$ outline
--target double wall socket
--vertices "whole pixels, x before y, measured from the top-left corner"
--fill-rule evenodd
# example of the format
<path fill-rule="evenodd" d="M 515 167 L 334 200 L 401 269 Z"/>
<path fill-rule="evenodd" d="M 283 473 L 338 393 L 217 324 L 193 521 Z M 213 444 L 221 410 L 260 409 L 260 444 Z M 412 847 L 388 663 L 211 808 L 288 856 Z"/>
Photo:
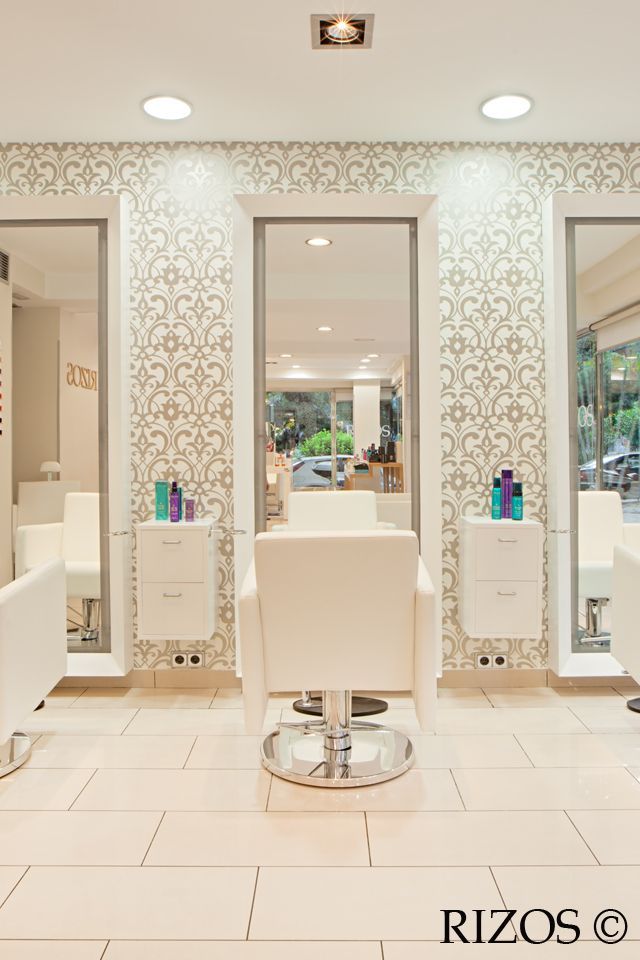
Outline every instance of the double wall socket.
<path fill-rule="evenodd" d="M 505 669 L 509 667 L 509 661 L 507 653 L 477 653 L 475 657 L 475 664 L 477 669 Z"/>
<path fill-rule="evenodd" d="M 204 654 L 200 652 L 173 652 L 171 656 L 171 667 L 180 669 L 187 668 L 200 668 L 204 667 Z"/>

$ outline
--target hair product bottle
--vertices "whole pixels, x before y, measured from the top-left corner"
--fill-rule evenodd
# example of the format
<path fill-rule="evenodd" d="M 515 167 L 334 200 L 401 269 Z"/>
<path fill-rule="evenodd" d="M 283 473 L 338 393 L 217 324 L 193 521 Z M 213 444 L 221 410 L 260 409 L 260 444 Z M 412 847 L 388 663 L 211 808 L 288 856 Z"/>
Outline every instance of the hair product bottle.
<path fill-rule="evenodd" d="M 512 518 L 515 520 L 523 520 L 523 499 L 522 482 L 514 482 L 513 485 L 512 510 Z"/>
<path fill-rule="evenodd" d="M 497 520 L 501 519 L 501 478 L 497 475 L 493 480 L 493 485 L 491 497 L 491 516 L 493 520 Z"/>
<path fill-rule="evenodd" d="M 502 476 L 501 499 L 501 517 L 504 519 L 512 519 L 513 469 L 502 469 Z"/>
<path fill-rule="evenodd" d="M 180 496 L 178 489 L 177 482 L 173 480 L 171 487 L 171 492 L 169 497 L 170 513 L 170 522 L 178 522 L 180 519 Z"/>
<path fill-rule="evenodd" d="M 155 520 L 169 520 L 169 484 L 165 481 L 155 481 Z"/>

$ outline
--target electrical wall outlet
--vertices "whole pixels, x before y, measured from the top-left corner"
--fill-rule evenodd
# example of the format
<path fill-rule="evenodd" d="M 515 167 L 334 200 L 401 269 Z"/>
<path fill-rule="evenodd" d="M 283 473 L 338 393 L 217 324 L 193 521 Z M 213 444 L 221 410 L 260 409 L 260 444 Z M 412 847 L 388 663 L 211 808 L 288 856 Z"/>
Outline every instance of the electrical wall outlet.
<path fill-rule="evenodd" d="M 503 653 L 499 653 L 492 656 L 492 664 L 493 668 L 501 669 L 505 669 L 509 667 L 509 660 L 507 654 Z"/>
<path fill-rule="evenodd" d="M 188 665 L 188 659 L 186 653 L 178 652 L 173 652 L 171 655 L 171 668 L 186 668 Z"/>
<path fill-rule="evenodd" d="M 190 652 L 187 654 L 188 664 L 189 668 L 204 668 L 204 654 L 200 652 Z"/>
<path fill-rule="evenodd" d="M 477 653 L 475 656 L 475 662 L 476 668 L 481 669 L 490 669 L 493 665 L 493 659 L 491 654 L 487 653 Z"/>

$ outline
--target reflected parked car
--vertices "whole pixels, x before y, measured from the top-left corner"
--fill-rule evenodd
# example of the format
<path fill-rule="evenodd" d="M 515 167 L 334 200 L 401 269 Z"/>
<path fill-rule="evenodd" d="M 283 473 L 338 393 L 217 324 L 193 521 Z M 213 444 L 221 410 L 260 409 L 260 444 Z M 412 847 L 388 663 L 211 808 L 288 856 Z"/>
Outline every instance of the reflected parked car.
<path fill-rule="evenodd" d="M 293 462 L 293 488 L 310 487 L 327 487 L 331 485 L 331 456 L 316 456 L 301 458 Z M 343 487 L 345 479 L 345 467 L 347 462 L 353 459 L 352 455 L 337 454 L 337 487 Z"/>
<path fill-rule="evenodd" d="M 640 493 L 640 451 L 608 455 L 603 458 L 602 483 L 604 489 L 611 490 L 617 490 L 623 494 L 629 496 L 638 497 Z M 596 486 L 596 464 L 593 460 L 579 467 L 580 490 L 593 490 Z"/>

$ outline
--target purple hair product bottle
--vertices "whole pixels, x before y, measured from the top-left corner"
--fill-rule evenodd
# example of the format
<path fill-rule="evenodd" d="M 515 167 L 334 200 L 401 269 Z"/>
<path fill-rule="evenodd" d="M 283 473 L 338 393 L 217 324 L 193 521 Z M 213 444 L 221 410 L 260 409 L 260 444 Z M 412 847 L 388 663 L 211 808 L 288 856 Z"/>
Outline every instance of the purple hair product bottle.
<path fill-rule="evenodd" d="M 180 518 L 180 496 L 178 490 L 177 482 L 173 480 L 169 497 L 170 513 L 170 522 L 179 522 Z"/>
<path fill-rule="evenodd" d="M 513 476 L 513 470 L 509 469 L 503 469 L 501 474 L 502 478 L 501 491 L 501 519 L 512 519 Z"/>

